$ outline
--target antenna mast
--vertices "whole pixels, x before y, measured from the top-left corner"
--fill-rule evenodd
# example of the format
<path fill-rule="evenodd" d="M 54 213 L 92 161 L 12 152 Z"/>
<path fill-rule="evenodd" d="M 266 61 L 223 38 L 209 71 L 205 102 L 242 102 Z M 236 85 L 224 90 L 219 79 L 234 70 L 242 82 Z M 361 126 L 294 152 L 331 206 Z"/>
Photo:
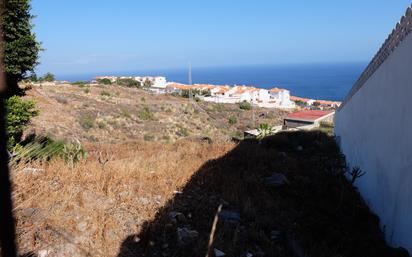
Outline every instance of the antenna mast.
<path fill-rule="evenodd" d="M 189 85 L 192 85 L 192 69 L 191 62 L 189 62 L 189 68 L 188 79 Z"/>

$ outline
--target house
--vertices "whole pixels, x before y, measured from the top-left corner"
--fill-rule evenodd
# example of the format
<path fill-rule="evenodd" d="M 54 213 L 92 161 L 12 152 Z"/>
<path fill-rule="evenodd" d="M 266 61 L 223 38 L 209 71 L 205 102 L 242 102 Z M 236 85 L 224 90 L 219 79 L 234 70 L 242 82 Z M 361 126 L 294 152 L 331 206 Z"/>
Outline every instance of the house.
<path fill-rule="evenodd" d="M 313 99 L 303 98 L 295 96 L 290 96 L 290 100 L 296 103 L 297 104 L 302 103 L 308 106 L 314 105 L 312 104 L 316 101 Z"/>
<path fill-rule="evenodd" d="M 137 81 L 142 85 L 146 82 L 144 81 L 150 81 L 151 83 L 151 87 L 154 88 L 161 89 L 165 89 L 167 84 L 166 78 L 161 76 L 151 77 L 153 76 L 142 76 L 144 77 L 137 76 L 132 78 Z"/>
<path fill-rule="evenodd" d="M 189 90 L 191 87 L 188 85 L 172 82 L 171 83 L 167 83 L 165 88 L 165 92 L 168 93 L 176 93 L 180 94 L 185 90 Z"/>
<path fill-rule="evenodd" d="M 279 107 L 288 108 L 293 108 L 295 107 L 295 103 L 291 101 L 290 91 L 288 90 L 275 87 L 276 88 L 273 88 L 268 91 L 270 96 L 271 101 L 274 101 Z"/>
<path fill-rule="evenodd" d="M 299 111 L 291 113 L 284 118 L 283 125 L 284 129 L 295 128 L 306 128 L 308 129 L 318 127 L 322 121 L 333 122 L 334 115 L 335 111 L 313 110 L 302 110 L 304 111 Z"/>
<path fill-rule="evenodd" d="M 325 108 L 338 108 L 340 106 L 341 102 L 335 101 L 320 100 L 316 100 L 315 103 L 318 103 L 320 107 Z"/>

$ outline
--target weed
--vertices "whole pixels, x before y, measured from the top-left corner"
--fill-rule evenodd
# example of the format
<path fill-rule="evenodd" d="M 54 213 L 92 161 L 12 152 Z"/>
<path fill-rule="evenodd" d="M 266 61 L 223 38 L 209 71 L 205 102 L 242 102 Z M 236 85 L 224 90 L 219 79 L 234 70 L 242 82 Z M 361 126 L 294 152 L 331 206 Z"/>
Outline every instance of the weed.
<path fill-rule="evenodd" d="M 152 120 L 154 116 L 153 114 L 148 107 L 144 107 L 143 110 L 139 111 L 138 114 L 139 119 L 144 120 Z"/>
<path fill-rule="evenodd" d="M 243 110 L 250 110 L 252 109 L 252 105 L 248 102 L 244 101 L 240 103 L 239 104 L 239 108 Z"/>
<path fill-rule="evenodd" d="M 112 94 L 109 92 L 104 90 L 104 91 L 101 92 L 101 96 L 112 97 Z"/>
<path fill-rule="evenodd" d="M 59 95 L 60 96 L 56 96 L 55 98 L 57 102 L 62 104 L 66 104 L 68 103 L 68 99 L 66 97 Z"/>
<path fill-rule="evenodd" d="M 95 117 L 92 115 L 88 114 L 84 114 L 79 117 L 78 121 L 80 125 L 83 129 L 88 130 L 94 127 Z"/>
<path fill-rule="evenodd" d="M 233 125 L 237 123 L 237 118 L 234 116 L 230 116 L 228 120 L 228 123 L 231 125 Z"/>
<path fill-rule="evenodd" d="M 155 140 L 155 136 L 149 134 L 145 134 L 144 136 L 144 140 L 147 141 L 154 141 Z"/>
<path fill-rule="evenodd" d="M 120 114 L 122 116 L 126 118 L 131 118 L 131 115 L 128 109 L 121 109 Z"/>

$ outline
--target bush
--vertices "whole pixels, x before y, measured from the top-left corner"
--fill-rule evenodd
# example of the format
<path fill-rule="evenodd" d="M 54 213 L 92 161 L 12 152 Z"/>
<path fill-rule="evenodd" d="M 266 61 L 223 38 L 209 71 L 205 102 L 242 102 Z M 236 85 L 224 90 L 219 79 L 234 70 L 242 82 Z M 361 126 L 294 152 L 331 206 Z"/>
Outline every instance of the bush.
<path fill-rule="evenodd" d="M 147 141 L 154 141 L 155 137 L 155 136 L 149 134 L 145 134 L 144 136 L 144 140 Z"/>
<path fill-rule="evenodd" d="M 102 79 L 97 79 L 97 83 L 100 84 L 107 85 L 111 85 L 112 83 L 110 79 L 106 78 Z"/>
<path fill-rule="evenodd" d="M 6 100 L 5 104 L 7 113 L 6 120 L 6 127 L 8 139 L 8 148 L 9 150 L 16 145 L 20 141 L 24 130 L 29 123 L 32 118 L 38 115 L 38 111 L 35 106 L 35 102 L 31 100 L 24 100 L 17 96 L 13 96 Z"/>
<path fill-rule="evenodd" d="M 177 134 L 178 136 L 182 136 L 186 137 L 189 136 L 190 133 L 189 133 L 188 129 L 180 125 L 177 125 L 178 129 Z"/>
<path fill-rule="evenodd" d="M 62 104 L 66 104 L 68 103 L 68 99 L 66 97 L 62 96 L 56 96 L 55 98 L 57 102 Z"/>
<path fill-rule="evenodd" d="M 232 125 L 237 123 L 237 118 L 234 116 L 230 116 L 228 120 L 228 122 L 231 126 Z"/>
<path fill-rule="evenodd" d="M 143 110 L 139 111 L 138 114 L 139 119 L 144 120 L 149 120 L 153 119 L 153 114 L 148 107 L 144 107 Z"/>
<path fill-rule="evenodd" d="M 128 87 L 137 87 L 137 88 L 141 87 L 141 83 L 140 82 L 130 78 L 126 79 L 118 79 L 117 82 L 118 85 Z"/>
<path fill-rule="evenodd" d="M 55 77 L 54 74 L 53 74 L 49 72 L 47 72 L 40 80 L 48 82 L 52 82 L 55 81 Z"/>
<path fill-rule="evenodd" d="M 244 101 L 240 103 L 239 104 L 239 108 L 243 110 L 250 110 L 252 109 L 252 105 L 248 102 Z"/>
<path fill-rule="evenodd" d="M 105 96 L 110 97 L 113 95 L 109 92 L 107 91 L 102 91 L 101 94 L 101 96 Z"/>
<path fill-rule="evenodd" d="M 81 87 L 81 88 L 85 87 L 88 83 L 87 81 L 77 81 L 72 83 L 71 84 L 71 85 L 75 85 Z"/>
<path fill-rule="evenodd" d="M 93 116 L 89 114 L 85 114 L 80 117 L 78 121 L 81 127 L 85 129 L 86 130 L 88 130 L 94 127 L 94 123 L 95 119 L 94 116 Z"/>

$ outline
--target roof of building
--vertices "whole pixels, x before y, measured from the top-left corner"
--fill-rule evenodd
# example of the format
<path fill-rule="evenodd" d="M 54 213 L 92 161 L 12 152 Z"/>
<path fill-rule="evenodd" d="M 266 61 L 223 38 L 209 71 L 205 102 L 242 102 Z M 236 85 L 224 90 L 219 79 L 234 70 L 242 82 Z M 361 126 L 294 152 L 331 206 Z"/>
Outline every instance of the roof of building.
<path fill-rule="evenodd" d="M 278 88 L 276 87 L 269 90 L 269 91 L 274 93 L 278 93 L 284 91 L 288 91 L 286 89 Z"/>
<path fill-rule="evenodd" d="M 307 102 L 312 100 L 313 102 L 313 99 L 303 98 L 295 96 L 290 96 L 290 100 L 293 101 L 298 101 Z"/>
<path fill-rule="evenodd" d="M 334 111 L 314 110 L 303 110 L 305 111 L 300 111 L 292 113 L 289 114 L 285 119 L 299 120 L 308 121 L 315 121 L 319 119 L 334 113 Z"/>
<path fill-rule="evenodd" d="M 328 105 L 332 106 L 333 105 L 338 105 L 342 103 L 337 101 L 320 100 L 316 100 L 316 102 L 320 103 L 322 105 Z"/>

